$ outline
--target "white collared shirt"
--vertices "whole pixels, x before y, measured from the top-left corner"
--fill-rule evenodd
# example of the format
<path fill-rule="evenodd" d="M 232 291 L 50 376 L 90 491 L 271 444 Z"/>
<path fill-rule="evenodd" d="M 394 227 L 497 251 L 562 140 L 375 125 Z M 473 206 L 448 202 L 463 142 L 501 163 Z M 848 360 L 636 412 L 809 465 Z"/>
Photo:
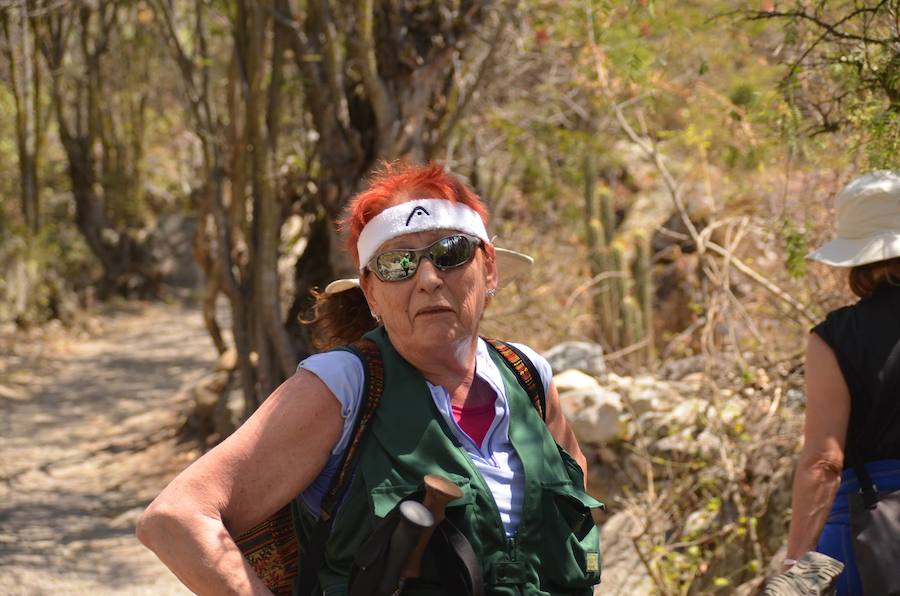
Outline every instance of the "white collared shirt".
<path fill-rule="evenodd" d="M 436 407 L 441 413 L 448 427 L 465 449 L 492 492 L 507 534 L 514 534 L 519 522 L 524 492 L 524 480 L 521 462 L 509 439 L 509 422 L 508 401 L 501 373 L 490 356 L 487 344 L 480 337 L 477 344 L 475 373 L 495 392 L 495 416 L 481 445 L 477 445 L 459 426 L 453 417 L 449 393 L 441 386 L 426 382 Z M 321 499 L 328 487 L 350 439 L 363 396 L 364 382 L 364 369 L 359 359 L 350 352 L 339 350 L 314 355 L 302 361 L 298 368 L 309 370 L 325 383 L 341 404 L 341 414 L 344 419 L 343 432 L 322 472 L 301 496 L 311 511 L 318 512 Z M 552 373 L 549 362 L 526 345 L 511 343 L 530 359 L 538 370 L 546 394 L 549 390 Z"/>

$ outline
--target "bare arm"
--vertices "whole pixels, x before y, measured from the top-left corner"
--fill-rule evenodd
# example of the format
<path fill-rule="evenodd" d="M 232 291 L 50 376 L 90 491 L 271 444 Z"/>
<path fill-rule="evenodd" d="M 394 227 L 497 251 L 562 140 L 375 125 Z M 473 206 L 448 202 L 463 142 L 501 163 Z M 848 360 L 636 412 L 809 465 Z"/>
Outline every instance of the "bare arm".
<path fill-rule="evenodd" d="M 339 402 L 320 379 L 308 371 L 301 370 L 281 385 L 237 431 L 178 475 L 149 506 L 138 522 L 137 535 L 176 575 L 188 588 L 199 594 L 270 594 L 246 562 L 231 538 L 256 525 L 288 502 L 311 483 L 323 467 L 339 437 L 343 426 Z"/>
<path fill-rule="evenodd" d="M 807 401 L 804 434 L 804 441 L 795 472 L 792 494 L 792 517 L 789 531 L 787 557 L 795 560 L 803 553 L 814 549 L 831 508 L 841 477 L 844 459 L 844 448 L 850 412 L 850 394 L 836 358 L 830 347 L 815 333 L 809 335 L 805 372 Z"/>
<path fill-rule="evenodd" d="M 551 382 L 546 397 L 546 424 L 555 441 L 567 451 L 575 460 L 582 469 L 584 477 L 585 489 L 587 486 L 587 462 L 574 433 L 568 423 L 562 411 L 558 391 L 555 384 Z"/>

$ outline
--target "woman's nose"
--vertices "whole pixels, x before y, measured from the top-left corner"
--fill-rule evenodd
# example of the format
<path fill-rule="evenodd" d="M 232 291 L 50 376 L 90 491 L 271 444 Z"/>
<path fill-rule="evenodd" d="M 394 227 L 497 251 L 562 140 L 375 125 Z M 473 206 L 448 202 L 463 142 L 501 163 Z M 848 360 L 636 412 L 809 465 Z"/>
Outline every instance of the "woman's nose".
<path fill-rule="evenodd" d="M 422 257 L 417 268 L 415 279 L 418 287 L 426 292 L 430 293 L 439 288 L 443 285 L 443 279 L 440 272 L 427 257 Z"/>

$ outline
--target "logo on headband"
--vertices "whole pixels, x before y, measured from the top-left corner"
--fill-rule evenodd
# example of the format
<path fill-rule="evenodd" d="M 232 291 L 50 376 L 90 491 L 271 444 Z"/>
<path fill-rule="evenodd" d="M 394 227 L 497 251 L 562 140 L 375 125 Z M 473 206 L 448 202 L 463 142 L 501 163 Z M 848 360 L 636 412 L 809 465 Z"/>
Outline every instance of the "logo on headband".
<path fill-rule="evenodd" d="M 416 206 L 412 211 L 408 217 L 405 225 L 408 227 L 410 223 L 414 216 L 423 214 L 429 216 L 430 214 L 424 207 L 420 206 Z"/>

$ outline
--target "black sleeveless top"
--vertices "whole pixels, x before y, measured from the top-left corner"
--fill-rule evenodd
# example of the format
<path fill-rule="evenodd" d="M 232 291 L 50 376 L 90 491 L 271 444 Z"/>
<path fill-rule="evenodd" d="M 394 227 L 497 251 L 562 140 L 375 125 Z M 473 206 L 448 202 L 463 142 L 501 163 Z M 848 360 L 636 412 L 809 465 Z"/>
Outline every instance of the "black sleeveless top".
<path fill-rule="evenodd" d="M 897 410 L 896 401 L 900 395 L 892 395 L 886 403 L 876 403 L 882 370 L 892 349 L 900 337 L 900 286 L 883 286 L 872 296 L 853 305 L 838 309 L 828 314 L 825 320 L 813 329 L 834 351 L 851 396 L 851 412 L 846 444 L 848 448 L 857 444 L 864 462 L 885 459 L 900 459 L 900 420 L 894 415 Z M 845 469 L 853 465 L 845 457 Z"/>

